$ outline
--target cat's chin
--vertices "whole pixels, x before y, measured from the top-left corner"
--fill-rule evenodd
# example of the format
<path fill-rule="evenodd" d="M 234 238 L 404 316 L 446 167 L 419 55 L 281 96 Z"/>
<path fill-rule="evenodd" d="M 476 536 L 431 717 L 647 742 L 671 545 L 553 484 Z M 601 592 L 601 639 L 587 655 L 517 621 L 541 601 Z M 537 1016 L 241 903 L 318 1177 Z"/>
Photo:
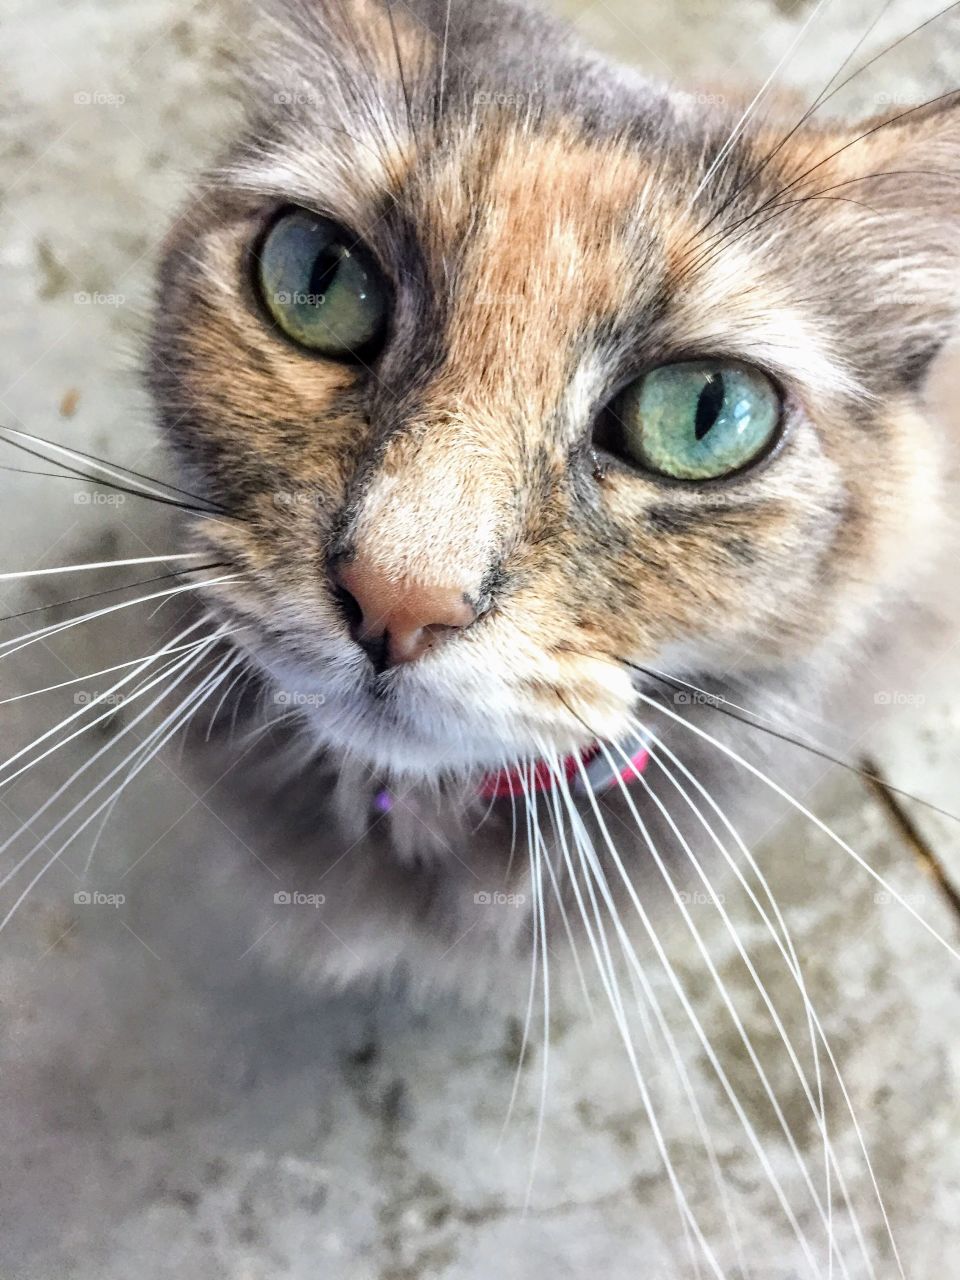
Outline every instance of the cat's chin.
<path fill-rule="evenodd" d="M 363 696 L 351 696 L 343 698 L 331 697 L 322 708 L 307 708 L 305 719 L 310 734 L 322 748 L 360 760 L 377 773 L 387 778 L 416 782 L 451 777 L 480 780 L 508 764 L 538 757 L 542 752 L 529 731 L 494 733 L 464 714 L 458 727 L 451 726 L 448 716 L 432 714 L 429 708 L 419 707 L 417 713 L 401 716 Z M 568 741 L 563 748 L 564 753 L 573 746 Z"/>
<path fill-rule="evenodd" d="M 504 767 L 541 758 L 545 751 L 562 756 L 591 745 L 593 739 L 581 723 L 557 725 L 539 717 L 532 708 L 524 712 L 508 690 L 492 691 L 482 706 L 472 705 L 468 697 L 455 697 L 452 690 L 425 680 L 407 681 L 386 693 L 382 687 L 357 679 L 313 681 L 281 664 L 271 663 L 263 668 L 269 687 L 264 701 L 275 718 L 294 718 L 317 749 L 357 760 L 383 778 L 419 782 L 450 778 L 479 781 Z"/>

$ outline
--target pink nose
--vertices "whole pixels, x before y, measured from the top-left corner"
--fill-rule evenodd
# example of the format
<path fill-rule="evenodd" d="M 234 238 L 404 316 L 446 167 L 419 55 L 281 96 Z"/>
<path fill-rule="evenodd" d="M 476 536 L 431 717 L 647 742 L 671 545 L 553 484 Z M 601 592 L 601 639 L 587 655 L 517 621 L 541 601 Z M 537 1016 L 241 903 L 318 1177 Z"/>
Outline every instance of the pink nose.
<path fill-rule="evenodd" d="M 451 631 L 464 629 L 476 620 L 476 611 L 462 590 L 457 588 L 390 578 L 362 555 L 340 566 L 334 576 L 342 603 L 348 615 L 354 640 L 364 648 L 378 670 L 419 659 L 440 637 Z"/>

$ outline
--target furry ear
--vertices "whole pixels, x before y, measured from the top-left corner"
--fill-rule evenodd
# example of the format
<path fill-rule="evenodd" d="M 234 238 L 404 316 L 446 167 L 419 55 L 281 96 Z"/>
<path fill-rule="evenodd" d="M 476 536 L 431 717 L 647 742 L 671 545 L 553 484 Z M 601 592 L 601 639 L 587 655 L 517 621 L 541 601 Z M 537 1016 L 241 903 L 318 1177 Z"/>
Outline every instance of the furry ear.
<path fill-rule="evenodd" d="M 954 330 L 960 317 L 960 91 L 954 91 L 923 105 L 906 106 L 840 131 L 831 131 L 830 143 L 821 158 L 811 157 L 800 193 L 806 193 L 813 181 L 819 193 L 842 202 L 837 204 L 845 222 L 854 224 L 864 273 L 863 286 L 871 290 L 871 319 L 880 331 L 886 331 L 895 365 L 905 383 L 921 382 L 933 357 Z"/>

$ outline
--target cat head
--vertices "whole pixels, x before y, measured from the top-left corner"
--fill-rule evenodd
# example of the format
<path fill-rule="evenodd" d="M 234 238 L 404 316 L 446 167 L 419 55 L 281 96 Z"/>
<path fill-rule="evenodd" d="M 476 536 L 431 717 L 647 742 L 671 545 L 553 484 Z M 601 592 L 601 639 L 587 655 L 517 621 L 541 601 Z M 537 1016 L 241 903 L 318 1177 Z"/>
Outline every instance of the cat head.
<path fill-rule="evenodd" d="M 225 513 L 198 522 L 197 544 L 242 575 L 209 595 L 285 703 L 302 705 L 319 740 L 385 769 L 418 774 L 480 769 L 624 733 L 635 707 L 628 661 L 701 677 L 715 688 L 730 674 L 767 683 L 802 668 L 813 679 L 868 630 L 877 610 L 906 585 L 936 534 L 947 446 L 921 410 L 924 373 L 955 322 L 960 116 L 956 96 L 853 126 L 766 105 L 743 120 L 744 105 L 661 90 L 583 50 L 545 16 L 499 2 L 395 5 L 357 0 L 286 5 L 275 40 L 243 83 L 249 123 L 226 162 L 208 177 L 171 234 L 161 271 L 150 375 L 161 423 L 198 491 Z"/>

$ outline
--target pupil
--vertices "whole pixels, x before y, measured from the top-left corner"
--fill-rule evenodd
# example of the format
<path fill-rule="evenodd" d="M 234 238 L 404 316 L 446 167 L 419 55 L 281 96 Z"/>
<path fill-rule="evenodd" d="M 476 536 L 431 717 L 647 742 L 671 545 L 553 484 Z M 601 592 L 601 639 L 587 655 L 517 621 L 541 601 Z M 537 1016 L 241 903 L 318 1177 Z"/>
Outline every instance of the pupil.
<path fill-rule="evenodd" d="M 725 389 L 722 373 L 709 374 L 697 402 L 695 421 L 695 439 L 700 442 L 713 427 L 722 408 L 725 397 Z"/>
<path fill-rule="evenodd" d="M 314 305 L 320 305 L 319 300 L 329 289 L 333 283 L 341 264 L 342 254 L 340 247 L 334 244 L 320 252 L 313 265 L 310 276 L 308 293 L 318 300 Z"/>

